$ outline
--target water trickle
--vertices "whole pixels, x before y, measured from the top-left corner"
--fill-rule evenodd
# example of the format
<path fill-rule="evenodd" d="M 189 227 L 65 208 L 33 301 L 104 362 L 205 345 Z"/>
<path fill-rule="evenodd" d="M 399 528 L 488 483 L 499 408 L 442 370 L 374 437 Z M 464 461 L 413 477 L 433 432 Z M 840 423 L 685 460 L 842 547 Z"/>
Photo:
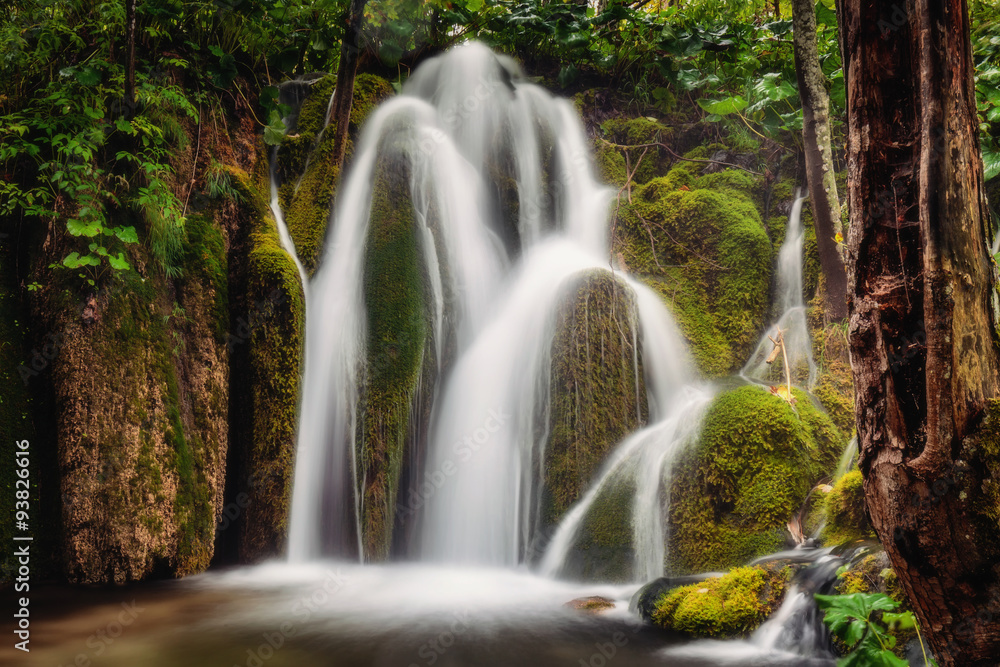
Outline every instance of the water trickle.
<path fill-rule="evenodd" d="M 747 379 L 768 384 L 781 384 L 786 381 L 785 358 L 792 383 L 812 389 L 816 382 L 817 370 L 813 357 L 807 322 L 807 314 L 803 299 L 803 260 L 804 232 L 801 221 L 801 213 L 804 197 L 797 192 L 787 223 L 784 241 L 779 251 L 777 271 L 777 306 L 781 315 L 768 329 L 742 370 L 741 375 Z M 773 340 L 778 338 L 779 329 L 784 340 L 785 354 L 779 354 L 772 364 L 766 362 L 774 347 Z"/>

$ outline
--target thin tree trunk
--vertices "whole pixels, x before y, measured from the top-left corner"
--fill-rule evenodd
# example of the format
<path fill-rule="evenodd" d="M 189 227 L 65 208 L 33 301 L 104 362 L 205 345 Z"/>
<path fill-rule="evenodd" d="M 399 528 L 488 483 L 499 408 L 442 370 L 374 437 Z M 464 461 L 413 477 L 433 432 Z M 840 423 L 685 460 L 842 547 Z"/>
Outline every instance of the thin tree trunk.
<path fill-rule="evenodd" d="M 351 0 L 345 34 L 342 42 L 330 122 L 334 124 L 334 134 L 332 142 L 333 159 L 336 166 L 342 165 L 345 156 L 354 86 L 357 71 L 361 32 L 364 10 L 367 0 Z"/>
<path fill-rule="evenodd" d="M 125 106 L 125 116 L 128 120 L 133 117 L 136 109 L 135 92 L 135 42 L 136 20 L 136 0 L 126 0 L 126 40 L 124 98 Z"/>
<path fill-rule="evenodd" d="M 841 319 L 847 316 L 847 279 L 843 260 L 834 235 L 841 231 L 840 209 L 832 153 L 832 137 L 829 115 L 829 97 L 825 86 L 827 82 L 820 66 L 816 37 L 817 27 L 813 0 L 792 0 L 793 43 L 798 86 L 803 109 L 803 135 L 807 180 L 814 219 L 819 258 L 825 279 L 826 314 L 829 319 Z"/>
<path fill-rule="evenodd" d="M 848 285 L 852 368 L 856 393 L 855 408 L 867 504 L 871 521 L 942 665 L 996 665 L 1000 652 L 1000 527 L 997 520 L 1000 455 L 997 449 L 998 346 L 990 302 L 996 278 L 989 258 L 988 217 L 984 199 L 967 4 L 959 0 L 842 0 L 840 19 L 848 94 L 849 233 Z"/>

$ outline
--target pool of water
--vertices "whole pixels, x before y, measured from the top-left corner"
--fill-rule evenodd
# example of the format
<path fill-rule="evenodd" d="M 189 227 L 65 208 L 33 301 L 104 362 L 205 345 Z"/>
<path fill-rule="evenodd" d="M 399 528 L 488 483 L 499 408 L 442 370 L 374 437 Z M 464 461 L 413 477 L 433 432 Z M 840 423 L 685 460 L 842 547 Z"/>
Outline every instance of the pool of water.
<path fill-rule="evenodd" d="M 93 589 L 50 586 L 31 591 L 31 653 L 16 652 L 9 641 L 0 654 L 23 666 L 218 667 L 432 667 L 663 665 L 742 665 L 781 666 L 833 665 L 832 661 L 813 660 L 781 652 L 763 650 L 747 642 L 685 642 L 641 623 L 627 608 L 637 587 L 560 582 L 523 571 L 419 565 L 363 566 L 330 562 L 305 566 L 277 564 L 205 574 L 181 580 L 110 589 Z M 614 601 L 615 606 L 598 614 L 567 607 L 567 601 L 598 595 Z M 4 592 L 5 608 L 13 608 L 13 591 Z"/>

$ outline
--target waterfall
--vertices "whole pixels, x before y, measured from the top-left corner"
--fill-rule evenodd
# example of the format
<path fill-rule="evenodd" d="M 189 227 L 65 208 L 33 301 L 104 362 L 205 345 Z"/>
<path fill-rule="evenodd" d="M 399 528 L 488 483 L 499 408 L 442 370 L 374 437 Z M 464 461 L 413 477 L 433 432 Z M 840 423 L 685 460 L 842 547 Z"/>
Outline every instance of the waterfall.
<path fill-rule="evenodd" d="M 329 224 L 331 229 L 307 299 L 307 360 L 296 458 L 289 543 L 289 559 L 300 561 L 324 555 L 363 557 L 357 467 L 358 406 L 365 369 L 367 327 L 363 286 L 365 246 L 372 210 L 372 183 L 378 161 L 399 153 L 409 169 L 411 200 L 421 241 L 422 263 L 429 278 L 433 343 L 441 365 L 446 341 L 454 341 L 454 365 L 439 377 L 425 468 L 432 476 L 456 455 L 455 445 L 492 427 L 490 448 L 460 469 L 444 490 L 425 499 L 418 550 L 424 558 L 514 565 L 535 522 L 540 481 L 538 463 L 544 444 L 533 437 L 535 418 L 547 409 L 548 350 L 560 286 L 581 271 L 606 266 L 610 191 L 593 178 L 586 136 L 571 104 L 521 80 L 517 66 L 474 42 L 427 61 L 409 80 L 400 96 L 383 104 L 367 122 Z M 516 220 L 511 220 L 496 187 L 505 178 L 516 184 Z"/>
<path fill-rule="evenodd" d="M 784 339 L 788 366 L 793 383 L 802 385 L 811 390 L 816 382 L 817 370 L 813 357 L 807 322 L 807 314 L 803 299 L 803 258 L 804 232 L 801 221 L 801 214 L 804 197 L 797 193 L 789 215 L 783 243 L 779 251 L 777 267 L 777 291 L 780 316 L 768 329 L 742 370 L 741 375 L 748 379 L 768 384 L 781 384 L 785 382 L 784 358 L 780 354 L 773 364 L 768 364 L 766 360 L 773 349 L 772 339 L 777 339 L 779 329 Z"/>

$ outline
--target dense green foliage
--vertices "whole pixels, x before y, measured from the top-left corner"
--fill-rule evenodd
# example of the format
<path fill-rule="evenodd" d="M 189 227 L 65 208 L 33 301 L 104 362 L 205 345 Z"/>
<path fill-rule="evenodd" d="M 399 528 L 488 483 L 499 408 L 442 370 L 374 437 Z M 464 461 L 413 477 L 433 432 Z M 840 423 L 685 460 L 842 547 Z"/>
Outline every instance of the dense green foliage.
<path fill-rule="evenodd" d="M 824 621 L 832 631 L 852 652 L 837 662 L 838 667 L 906 667 L 909 663 L 895 655 L 892 650 L 896 645 L 897 638 L 887 630 L 892 627 L 903 629 L 916 628 L 916 619 L 911 611 L 895 612 L 899 605 L 897 601 L 882 593 L 856 593 L 847 595 L 814 595 L 818 605 L 824 612 Z"/>

